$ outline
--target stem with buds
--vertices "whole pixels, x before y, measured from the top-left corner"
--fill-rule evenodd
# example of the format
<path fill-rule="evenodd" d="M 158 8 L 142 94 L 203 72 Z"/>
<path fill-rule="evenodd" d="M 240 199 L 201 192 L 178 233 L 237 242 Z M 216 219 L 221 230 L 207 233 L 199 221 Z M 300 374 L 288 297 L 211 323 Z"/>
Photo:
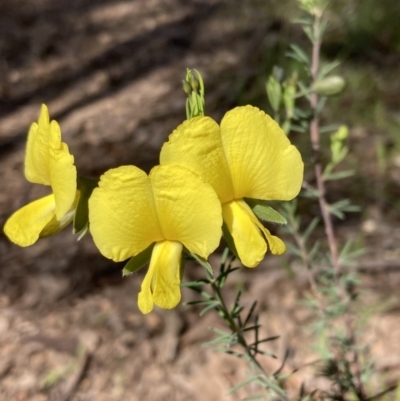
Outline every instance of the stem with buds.
<path fill-rule="evenodd" d="M 310 105 L 313 112 L 313 117 L 310 124 L 310 136 L 312 148 L 314 155 L 314 167 L 317 186 L 319 203 L 330 250 L 331 258 L 339 288 L 340 296 L 344 304 L 348 304 L 349 298 L 344 287 L 340 280 L 341 267 L 340 266 L 337 243 L 334 231 L 332 219 L 325 196 L 326 190 L 321 161 L 320 160 L 320 137 L 318 109 L 318 94 L 314 92 L 310 95 Z M 320 49 L 321 45 L 320 28 L 322 14 L 316 13 L 313 26 L 313 41 L 311 65 L 311 75 L 314 83 L 317 81 L 320 61 Z M 354 376 L 356 381 L 355 386 L 355 391 L 359 401 L 364 401 L 367 399 L 363 383 L 361 379 L 361 369 L 357 351 L 353 345 L 352 357 L 353 355 Z M 354 323 L 350 315 L 346 313 L 345 320 L 345 324 L 349 342 L 355 346 L 355 336 Z"/>

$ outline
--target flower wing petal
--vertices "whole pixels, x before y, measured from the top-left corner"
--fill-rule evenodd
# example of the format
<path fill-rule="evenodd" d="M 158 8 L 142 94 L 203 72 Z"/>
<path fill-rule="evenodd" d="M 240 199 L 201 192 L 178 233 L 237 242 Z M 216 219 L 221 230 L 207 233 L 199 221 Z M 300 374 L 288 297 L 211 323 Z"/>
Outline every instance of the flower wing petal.
<path fill-rule="evenodd" d="M 53 195 L 49 195 L 30 203 L 18 210 L 8 219 L 4 227 L 4 231 L 10 240 L 20 246 L 25 247 L 32 245 L 37 241 L 42 231 L 53 218 L 55 216 L 56 210 L 55 200 Z"/>
<path fill-rule="evenodd" d="M 142 284 L 138 299 L 138 305 L 142 313 L 150 313 L 154 304 L 165 309 L 172 309 L 178 304 L 181 298 L 180 283 L 180 260 L 183 247 L 180 242 L 170 241 L 161 241 L 155 245 L 153 250 L 149 269 Z"/>
<path fill-rule="evenodd" d="M 155 204 L 162 231 L 166 240 L 179 241 L 190 251 L 205 258 L 216 249 L 220 241 L 222 221 L 222 216 L 220 202 L 214 190 L 210 185 L 205 183 L 196 175 L 184 168 L 176 165 L 166 165 L 154 167 L 149 176 L 152 186 Z"/>
<path fill-rule="evenodd" d="M 303 164 L 300 153 L 290 142 L 278 124 L 270 117 L 255 107 L 249 106 L 236 108 L 226 113 L 221 123 L 221 134 L 225 153 L 231 173 L 235 195 L 235 199 L 250 198 L 268 200 L 290 200 L 296 196 L 300 190 L 303 177 Z"/>
<path fill-rule="evenodd" d="M 153 200 L 149 179 L 145 172 L 134 166 L 124 166 L 108 171 L 101 177 L 98 188 L 95 188 L 89 200 L 89 213 L 90 229 L 95 243 L 102 254 L 115 261 L 122 261 L 139 253 L 145 249 L 152 243 L 164 239 L 158 221 Z"/>
<path fill-rule="evenodd" d="M 177 164 L 183 166 L 202 177 L 203 180 L 211 185 L 218 195 L 222 203 L 233 199 L 233 189 L 231 176 L 223 150 L 219 126 L 215 121 L 208 117 L 196 117 L 180 125 L 169 137 L 169 141 L 163 145 L 160 155 L 160 165 Z"/>
<path fill-rule="evenodd" d="M 38 123 L 34 122 L 31 126 L 28 135 L 25 158 L 25 176 L 28 181 L 39 184 L 50 185 L 49 158 L 49 128 L 50 130 L 49 113 L 47 107 L 43 104 L 41 108 L 41 112 L 39 118 Z"/>
<path fill-rule="evenodd" d="M 61 141 L 61 132 L 60 127 L 56 121 L 52 121 L 49 129 L 50 133 L 49 142 L 49 160 L 50 182 L 55 198 L 57 210 L 57 219 L 60 220 L 70 209 L 75 199 L 77 187 L 77 173 L 76 168 L 74 165 L 74 158 L 69 152 L 68 145 Z"/>
<path fill-rule="evenodd" d="M 267 230 L 254 214 L 250 207 L 249 207 L 246 202 L 244 207 L 248 207 L 251 213 L 249 213 L 250 217 L 253 222 L 259 229 L 264 235 L 268 243 L 271 253 L 275 255 L 279 255 L 283 254 L 286 250 L 286 247 L 283 241 L 278 237 L 271 234 L 268 229 Z"/>
<path fill-rule="evenodd" d="M 57 233 L 63 229 L 71 223 L 74 219 L 76 210 L 80 195 L 80 191 L 76 191 L 76 195 L 73 203 L 71 207 L 65 215 L 61 219 L 57 219 L 56 212 L 52 219 L 40 233 L 40 238 L 43 238 L 51 236 Z"/>
<path fill-rule="evenodd" d="M 223 204 L 222 208 L 224 221 L 233 238 L 238 255 L 242 263 L 247 267 L 255 267 L 261 262 L 268 248 L 266 243 L 258 227 L 254 223 L 251 217 L 252 211 L 243 201 L 234 201 Z"/>

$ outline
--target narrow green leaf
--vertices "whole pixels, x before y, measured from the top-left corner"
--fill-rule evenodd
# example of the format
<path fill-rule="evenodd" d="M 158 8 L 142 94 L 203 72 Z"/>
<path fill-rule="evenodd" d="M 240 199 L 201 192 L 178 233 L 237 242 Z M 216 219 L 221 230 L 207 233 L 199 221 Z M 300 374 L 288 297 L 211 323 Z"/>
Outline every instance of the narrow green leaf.
<path fill-rule="evenodd" d="M 289 355 L 289 349 L 286 349 L 284 357 L 280 366 L 272 375 L 275 377 L 277 377 L 284 367 L 286 362 Z"/>
<path fill-rule="evenodd" d="M 320 128 L 320 132 L 321 134 L 333 132 L 338 130 L 340 126 L 337 124 L 330 124 L 332 125 L 321 126 Z"/>
<path fill-rule="evenodd" d="M 212 267 L 206 259 L 194 253 L 191 253 L 190 251 L 190 256 L 191 256 L 202 266 L 206 269 L 211 276 L 213 276 L 214 275 Z"/>
<path fill-rule="evenodd" d="M 266 201 L 247 198 L 245 198 L 245 202 L 249 205 L 258 218 L 265 221 L 284 225 L 287 224 L 286 219 L 279 213 L 265 203 Z"/>
<path fill-rule="evenodd" d="M 303 29 L 306 34 L 311 42 L 314 43 L 315 43 L 316 39 L 312 28 L 311 26 L 304 26 Z"/>
<path fill-rule="evenodd" d="M 341 64 L 341 62 L 336 60 L 336 61 L 331 62 L 323 65 L 320 69 L 320 71 L 318 75 L 318 79 L 321 79 L 326 77 L 330 72 Z"/>
<path fill-rule="evenodd" d="M 294 24 L 307 25 L 311 25 L 313 24 L 313 20 L 308 17 L 301 17 L 299 18 L 295 18 L 293 21 Z"/>
<path fill-rule="evenodd" d="M 288 254 L 300 257 L 302 256 L 301 250 L 299 248 L 292 244 L 288 242 L 286 245 L 287 251 L 286 249 L 287 254 Z"/>
<path fill-rule="evenodd" d="M 300 125 L 295 124 L 291 124 L 291 131 L 297 132 L 299 133 L 303 133 L 307 132 L 307 128 Z"/>
<path fill-rule="evenodd" d="M 221 257 L 221 263 L 223 266 L 226 262 L 229 255 L 229 247 L 226 247 L 223 252 L 222 256 Z"/>
<path fill-rule="evenodd" d="M 280 338 L 280 335 L 275 335 L 277 336 L 273 336 L 262 339 L 257 341 L 257 345 L 262 343 L 267 342 L 273 341 Z"/>
<path fill-rule="evenodd" d="M 244 332 L 253 331 L 253 330 L 257 330 L 262 326 L 258 324 L 254 325 L 247 327 L 241 330 Z"/>
<path fill-rule="evenodd" d="M 327 98 L 323 96 L 320 96 L 315 110 L 315 115 L 319 115 L 320 113 L 323 109 L 327 100 Z"/>
<path fill-rule="evenodd" d="M 201 280 L 197 281 L 185 282 L 181 283 L 181 287 L 185 287 L 192 288 L 202 286 L 204 284 L 208 284 L 208 281 L 206 280 Z M 199 291 L 201 291 L 200 289 Z"/>
<path fill-rule="evenodd" d="M 361 210 L 359 206 L 353 205 L 352 205 L 348 199 L 344 199 L 328 206 L 330 213 L 334 215 L 340 219 L 344 219 L 345 218 L 345 214 L 343 213 L 350 212 L 358 212 Z"/>
<path fill-rule="evenodd" d="M 210 303 L 210 305 L 209 305 L 200 311 L 199 316 L 202 316 L 210 310 L 215 309 L 219 306 L 219 303 L 217 302 L 213 302 L 215 303 Z"/>
<path fill-rule="evenodd" d="M 325 181 L 332 180 L 337 180 L 346 178 L 350 177 L 354 175 L 354 170 L 347 170 L 343 171 L 333 173 L 325 174 L 324 175 L 324 179 Z"/>
<path fill-rule="evenodd" d="M 249 311 L 245 319 L 243 326 L 246 326 L 247 324 L 250 320 L 257 305 L 257 301 L 254 301 L 251 306 Z"/>
<path fill-rule="evenodd" d="M 319 217 L 314 217 L 302 235 L 304 243 L 306 243 L 309 237 L 312 233 L 318 224 L 320 220 Z"/>
<path fill-rule="evenodd" d="M 314 244 L 310 252 L 309 251 L 309 256 L 310 260 L 314 260 L 314 259 L 316 256 L 320 246 L 320 243 L 317 239 Z"/>
<path fill-rule="evenodd" d="M 320 24 L 319 29 L 319 40 L 322 40 L 322 38 L 326 30 L 328 23 L 328 21 L 323 19 Z"/>
<path fill-rule="evenodd" d="M 224 352 L 228 354 L 242 359 L 246 359 L 247 355 L 233 350 L 228 350 Z M 235 345 L 236 343 L 237 342 L 233 342 L 229 345 L 232 346 L 230 345 Z"/>
<path fill-rule="evenodd" d="M 291 55 L 291 57 L 292 57 L 304 64 L 309 65 L 310 65 L 310 61 L 309 56 L 305 53 L 303 49 L 302 49 L 298 46 L 294 44 L 293 44 L 289 47 L 291 48 L 293 52 Z"/>
<path fill-rule="evenodd" d="M 219 328 L 212 327 L 211 330 L 217 334 L 222 335 L 220 336 L 224 336 L 231 337 L 233 335 L 230 332 L 222 330 L 223 329 L 217 329 Z"/>
<path fill-rule="evenodd" d="M 125 266 L 122 271 L 123 276 L 125 276 L 134 273 L 150 261 L 152 252 L 154 245 L 154 243 L 147 248 L 143 251 L 129 260 Z"/>
<path fill-rule="evenodd" d="M 236 268 L 230 268 L 227 270 L 220 273 L 216 279 L 216 282 L 219 288 L 223 288 L 225 284 L 229 274 L 239 269 L 239 267 L 234 267 Z"/>
<path fill-rule="evenodd" d="M 194 301 L 189 301 L 184 304 L 189 305 L 205 305 L 207 306 L 211 304 L 209 303 L 216 303 L 215 301 L 205 300 L 196 300 Z"/>
<path fill-rule="evenodd" d="M 229 395 L 235 392 L 241 388 L 249 384 L 254 382 L 258 377 L 257 376 L 253 376 L 248 379 L 241 382 L 234 386 L 228 391 L 227 395 Z"/>
<path fill-rule="evenodd" d="M 259 354 L 265 356 L 275 359 L 277 359 L 279 358 L 275 355 L 269 352 L 265 351 L 258 351 Z"/>

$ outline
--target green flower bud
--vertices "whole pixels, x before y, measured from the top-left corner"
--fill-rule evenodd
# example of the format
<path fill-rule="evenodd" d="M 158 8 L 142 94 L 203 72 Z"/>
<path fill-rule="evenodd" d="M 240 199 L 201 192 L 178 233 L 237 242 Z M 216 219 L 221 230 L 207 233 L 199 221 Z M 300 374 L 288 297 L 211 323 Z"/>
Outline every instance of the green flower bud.
<path fill-rule="evenodd" d="M 295 102 L 296 90 L 296 83 L 292 84 L 289 80 L 283 84 L 284 89 L 283 96 L 283 101 L 285 106 L 286 112 L 286 118 L 289 120 L 293 119 Z"/>
<path fill-rule="evenodd" d="M 345 80 L 340 76 L 331 76 L 315 82 L 312 87 L 312 91 L 322 96 L 328 96 L 326 97 L 337 95 L 341 93 L 344 89 L 345 85 Z"/>
<path fill-rule="evenodd" d="M 192 73 L 190 77 L 189 83 L 193 91 L 197 92 L 199 87 L 199 83 L 197 78 L 195 77 L 193 73 Z"/>
<path fill-rule="evenodd" d="M 267 94 L 270 104 L 272 108 L 275 112 L 278 112 L 279 110 L 281 99 L 282 92 L 280 83 L 271 75 L 268 80 L 266 87 Z"/>
<path fill-rule="evenodd" d="M 299 3 L 301 8 L 302 8 L 307 12 L 313 15 L 320 15 L 322 11 L 322 10 L 326 8 L 327 2 L 326 0 L 298 0 L 298 4 Z"/>
<path fill-rule="evenodd" d="M 188 120 L 194 117 L 199 116 L 204 116 L 205 112 L 204 87 L 203 80 L 201 74 L 197 70 L 193 70 L 187 69 L 185 78 L 182 82 L 183 88 L 187 95 L 186 104 L 186 116 Z"/>
<path fill-rule="evenodd" d="M 343 125 L 339 127 L 338 131 L 334 134 L 338 140 L 343 141 L 348 137 L 348 130 L 347 126 Z"/>
<path fill-rule="evenodd" d="M 182 80 L 183 89 L 186 94 L 190 95 L 190 94 L 192 90 L 191 86 L 190 85 L 186 80 Z"/>

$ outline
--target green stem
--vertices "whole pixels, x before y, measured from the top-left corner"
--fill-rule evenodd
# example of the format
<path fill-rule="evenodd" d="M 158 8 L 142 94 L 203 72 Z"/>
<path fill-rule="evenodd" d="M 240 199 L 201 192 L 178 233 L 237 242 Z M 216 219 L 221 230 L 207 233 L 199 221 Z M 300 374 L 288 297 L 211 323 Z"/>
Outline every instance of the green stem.
<path fill-rule="evenodd" d="M 314 154 L 314 166 L 317 185 L 319 196 L 319 202 L 329 246 L 330 250 L 331 258 L 335 273 L 341 299 L 346 306 L 349 302 L 349 298 L 340 280 L 341 266 L 340 266 L 338 250 L 331 216 L 325 196 L 326 192 L 325 184 L 320 157 L 320 141 L 319 118 L 317 113 L 318 97 L 317 93 L 313 92 L 310 97 L 310 105 L 314 115 L 311 121 L 310 128 L 310 135 L 311 143 Z M 352 352 L 354 367 L 354 377 L 355 379 L 354 388 L 359 401 L 365 401 L 367 397 L 361 377 L 361 370 L 358 353 L 355 347 L 355 336 L 354 323 L 347 311 L 344 321 L 349 341 L 353 346 Z M 314 20 L 313 29 L 314 37 L 312 50 L 311 69 L 311 76 L 314 84 L 317 81 L 319 68 L 321 44 L 320 29 L 322 14 L 316 14 Z"/>
<path fill-rule="evenodd" d="M 221 293 L 221 289 L 218 283 L 218 278 L 209 281 L 214 294 L 216 299 L 219 303 L 219 311 L 222 312 L 222 318 L 224 319 L 232 333 L 236 334 L 238 344 L 240 344 L 244 350 L 248 360 L 254 369 L 259 373 L 262 378 L 267 378 L 269 377 L 262 366 L 257 359 L 255 355 L 251 350 L 243 334 L 241 327 L 238 326 L 230 312 Z M 270 387 L 270 388 L 285 401 L 289 401 L 288 400 L 283 390 L 279 391 Z"/>

